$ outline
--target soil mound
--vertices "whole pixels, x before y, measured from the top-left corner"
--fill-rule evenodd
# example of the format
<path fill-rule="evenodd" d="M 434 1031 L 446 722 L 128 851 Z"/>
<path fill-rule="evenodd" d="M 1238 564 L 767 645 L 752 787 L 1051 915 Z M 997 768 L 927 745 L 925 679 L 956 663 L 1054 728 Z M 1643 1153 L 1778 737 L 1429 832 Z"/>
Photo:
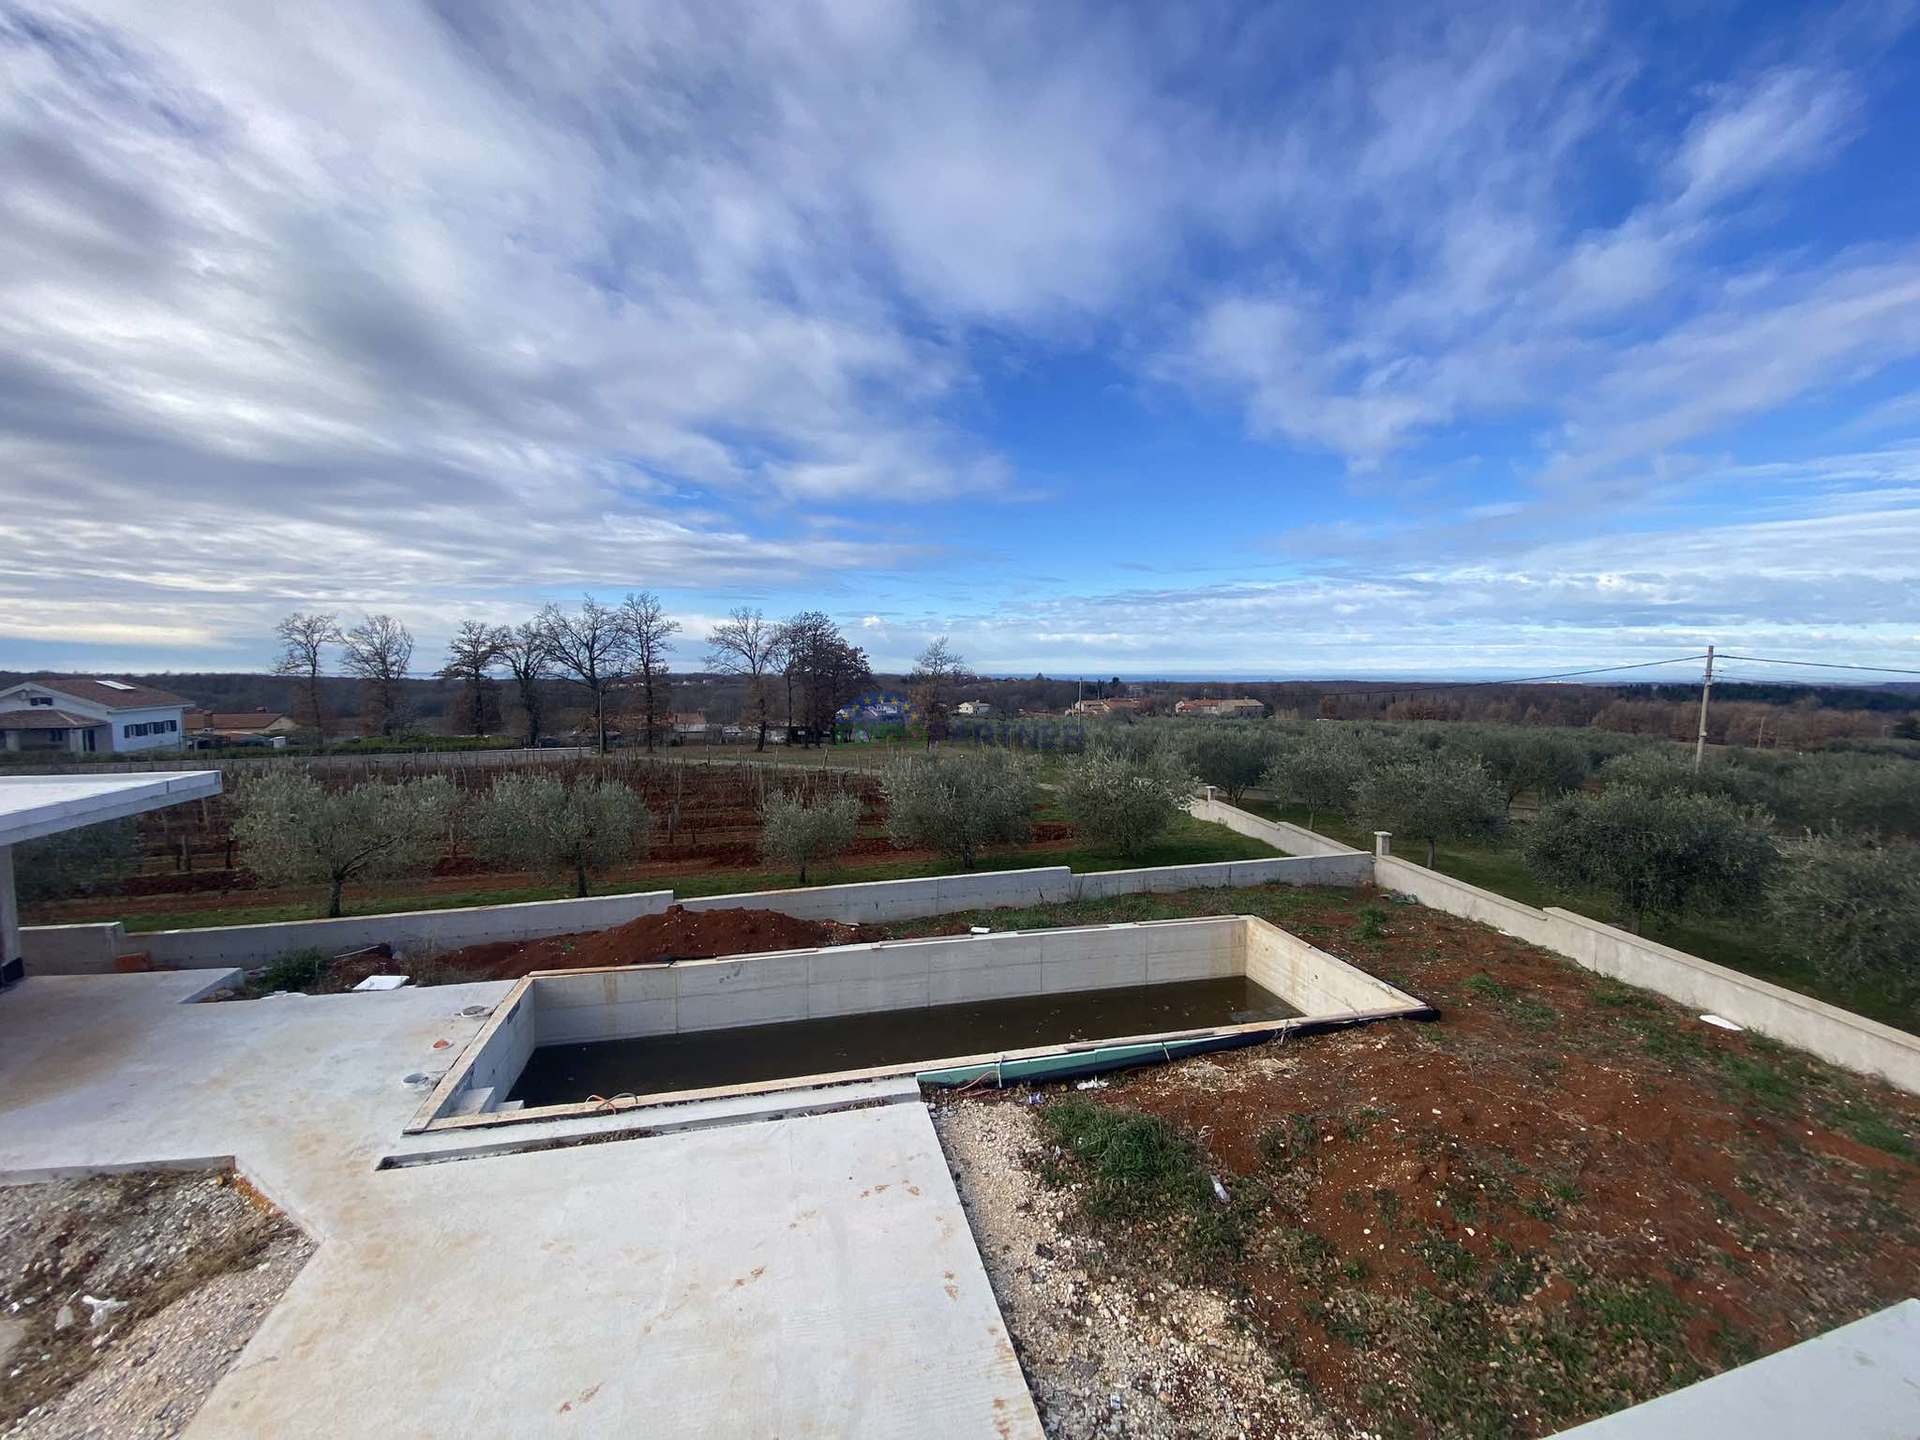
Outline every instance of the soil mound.
<path fill-rule="evenodd" d="M 760 909 L 689 910 L 677 904 L 664 911 L 602 931 L 524 941 L 495 942 L 472 946 L 438 957 L 443 964 L 461 972 L 460 979 L 516 979 L 535 970 L 608 967 L 862 942 L 886 938 L 880 927 L 798 919 L 775 911 Z"/>

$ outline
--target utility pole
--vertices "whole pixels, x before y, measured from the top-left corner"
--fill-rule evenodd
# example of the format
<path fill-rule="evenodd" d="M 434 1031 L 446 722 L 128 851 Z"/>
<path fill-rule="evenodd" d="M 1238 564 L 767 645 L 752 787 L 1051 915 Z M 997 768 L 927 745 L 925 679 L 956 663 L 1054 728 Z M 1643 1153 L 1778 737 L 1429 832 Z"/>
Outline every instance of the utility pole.
<path fill-rule="evenodd" d="M 1706 655 L 1696 746 L 1693 769 L 1697 774 L 1702 764 L 1707 733 L 1708 704 L 1712 681 L 1714 653 L 1714 647 L 1710 643 Z"/>

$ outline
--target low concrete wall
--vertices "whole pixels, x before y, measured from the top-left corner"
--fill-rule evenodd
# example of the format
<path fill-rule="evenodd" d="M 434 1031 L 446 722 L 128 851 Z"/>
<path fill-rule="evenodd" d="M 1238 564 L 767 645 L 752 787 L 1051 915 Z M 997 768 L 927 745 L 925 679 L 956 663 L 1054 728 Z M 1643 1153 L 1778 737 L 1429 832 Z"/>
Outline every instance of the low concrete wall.
<path fill-rule="evenodd" d="M 1375 861 L 1375 881 L 1383 888 L 1410 895 L 1425 905 L 1490 925 L 1568 958 L 1593 971 L 1660 994 L 1700 1012 L 1714 1013 L 1834 1064 L 1879 1077 L 1910 1093 L 1920 1093 L 1920 1037 L 1560 908 L 1536 909 L 1403 860 L 1383 857 Z"/>
<path fill-rule="evenodd" d="M 492 941 L 536 938 L 603 929 L 664 910 L 676 902 L 671 891 L 239 926 L 161 931 L 129 935 L 118 923 L 25 928 L 21 936 L 30 974 L 109 973 L 115 956 L 144 949 L 157 964 L 186 968 L 259 964 L 295 950 L 316 948 L 333 955 L 384 942 L 404 953 L 424 947 L 443 950 Z M 1016 908 L 1117 894 L 1273 883 L 1347 885 L 1366 880 L 1371 857 L 1342 847 L 1339 853 L 1079 874 L 1061 866 L 694 897 L 681 902 L 688 910 L 766 908 L 803 919 L 877 924 L 974 910 Z"/>
<path fill-rule="evenodd" d="M 1236 887 L 1281 883 L 1300 885 L 1354 885 L 1370 879 L 1371 857 L 1360 851 L 1334 855 L 1288 857 L 1085 873 L 1073 876 L 1073 899 L 1091 899 L 1129 893 L 1166 893 L 1195 888 Z"/>
<path fill-rule="evenodd" d="M 801 918 L 849 923 L 880 923 L 976 909 L 1016 908 L 1073 898 L 1075 878 L 1070 868 L 1061 866 L 790 889 L 692 898 L 681 902 L 689 910 L 764 908 Z"/>
<path fill-rule="evenodd" d="M 115 955 L 144 950 L 156 965 L 185 969 L 257 965 L 294 951 L 315 948 L 333 956 L 380 943 L 391 943 L 401 955 L 423 948 L 439 950 L 492 941 L 529 939 L 601 929 L 665 910 L 672 902 L 672 892 L 660 891 L 610 896 L 249 925 L 128 934 L 121 925 L 34 927 L 21 932 L 30 975 L 110 973 Z"/>
<path fill-rule="evenodd" d="M 1220 824 L 1236 832 L 1262 841 L 1290 856 L 1308 857 L 1315 856 L 1362 855 L 1366 853 L 1305 828 L 1285 822 L 1270 821 L 1240 809 L 1214 797 L 1210 786 L 1208 795 L 1189 806 L 1189 813 L 1198 819 Z"/>

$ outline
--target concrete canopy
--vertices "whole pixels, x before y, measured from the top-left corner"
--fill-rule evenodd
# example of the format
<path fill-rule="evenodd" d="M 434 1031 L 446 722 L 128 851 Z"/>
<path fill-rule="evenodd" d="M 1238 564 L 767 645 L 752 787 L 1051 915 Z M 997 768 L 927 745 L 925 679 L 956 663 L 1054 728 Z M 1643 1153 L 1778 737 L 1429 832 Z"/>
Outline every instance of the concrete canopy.
<path fill-rule="evenodd" d="M 22 959 L 11 847 L 25 841 L 220 793 L 222 780 L 218 771 L 182 771 L 120 776 L 90 775 L 0 777 L 0 984 L 14 977 L 14 969 Z"/>

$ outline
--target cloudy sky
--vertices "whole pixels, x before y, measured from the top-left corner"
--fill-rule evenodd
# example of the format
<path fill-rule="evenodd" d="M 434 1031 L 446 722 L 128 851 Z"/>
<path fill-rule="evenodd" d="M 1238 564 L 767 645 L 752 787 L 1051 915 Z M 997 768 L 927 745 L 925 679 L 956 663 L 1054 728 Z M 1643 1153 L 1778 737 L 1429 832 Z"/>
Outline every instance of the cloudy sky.
<path fill-rule="evenodd" d="M 1020 673 L 1497 674 L 1620 663 L 1720 646 L 1768 655 L 1920 666 L 1920 14 L 1903 5 L 1622 7 L 991 3 L 576 3 L 0 4 L 0 668 L 258 669 L 287 610 L 391 611 L 417 632 L 423 669 L 458 618 L 519 619 L 548 600 L 653 588 L 696 638 L 733 604 L 829 610 L 890 667 L 942 632 L 979 668 Z"/>

